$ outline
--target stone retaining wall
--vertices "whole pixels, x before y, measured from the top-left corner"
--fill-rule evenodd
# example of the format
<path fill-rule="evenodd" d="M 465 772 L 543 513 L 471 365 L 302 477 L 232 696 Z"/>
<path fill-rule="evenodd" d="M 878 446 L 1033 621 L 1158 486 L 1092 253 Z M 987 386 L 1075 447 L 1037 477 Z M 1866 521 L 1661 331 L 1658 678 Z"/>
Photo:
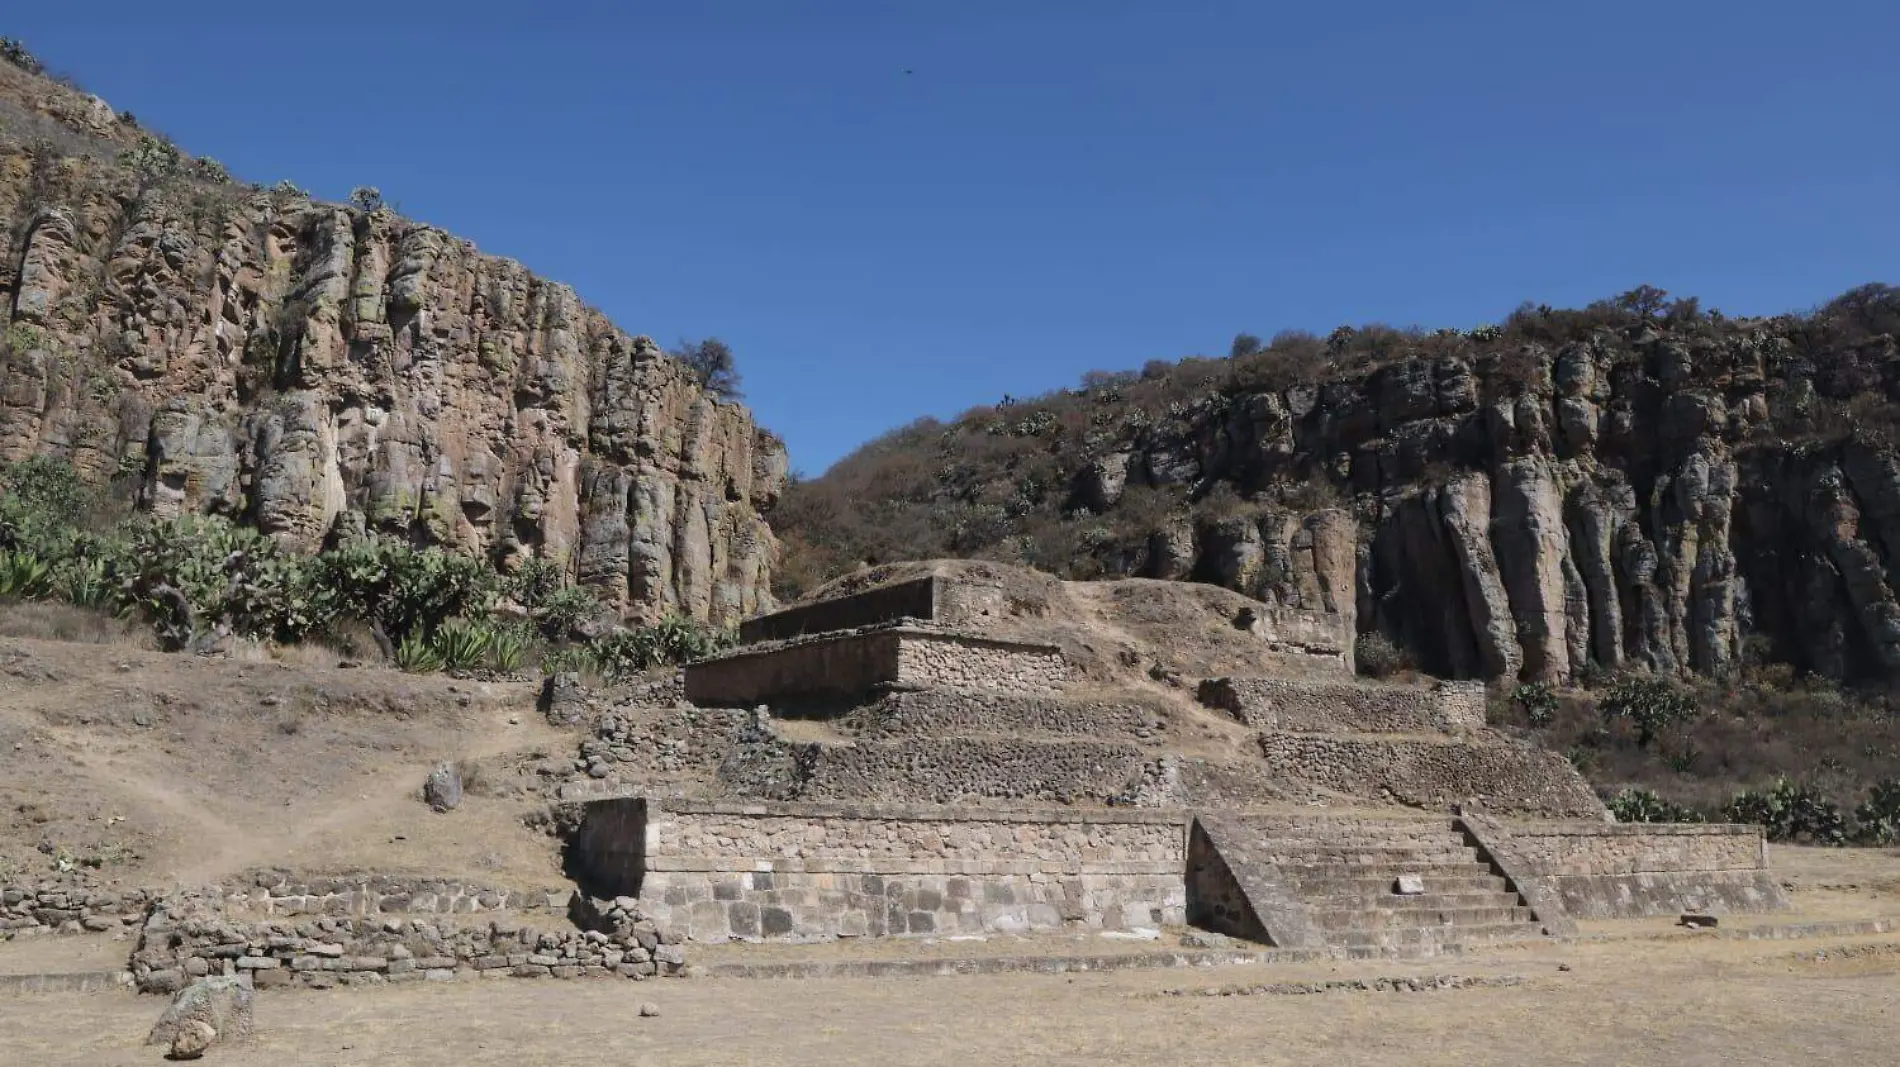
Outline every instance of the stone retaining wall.
<path fill-rule="evenodd" d="M 42 880 L 32 883 L 0 887 L 0 940 L 43 935 L 111 932 L 138 925 L 156 894 L 143 888 L 120 889 L 98 884 L 87 877 Z"/>
<path fill-rule="evenodd" d="M 828 633 L 749 648 L 688 665 L 684 670 L 686 698 L 697 705 L 743 706 L 787 700 L 854 697 L 884 686 L 915 688 L 946 686 L 1029 693 L 1058 691 L 1067 679 L 1067 666 L 1055 646 L 996 640 L 958 632 L 902 624 Z"/>
<path fill-rule="evenodd" d="M 1353 731 L 1379 733 L 1400 733 L 1429 731 L 1452 732 L 1480 729 L 1485 726 L 1485 689 L 1480 682 L 1447 682 L 1431 687 L 1248 677 L 1203 680 L 1196 695 L 1202 704 L 1225 711 L 1244 724 L 1262 728 L 1298 731 Z"/>
<path fill-rule="evenodd" d="M 1182 815 L 1127 811 L 993 811 L 905 805 L 733 804 L 626 798 L 590 803 L 583 829 L 597 820 L 619 827 L 643 826 L 640 904 L 664 932 L 691 941 L 825 940 L 842 937 L 1008 932 L 1067 928 L 1122 930 L 1180 924 L 1185 918 L 1185 827 Z M 631 804 L 645 811 L 639 819 L 627 816 Z M 602 853 L 624 856 L 625 846 Z"/>
<path fill-rule="evenodd" d="M 224 909 L 234 914 L 254 914 L 265 917 L 296 916 L 366 917 L 386 914 L 461 915 L 496 912 L 565 913 L 573 891 L 568 888 L 526 890 L 412 876 L 358 872 L 315 876 L 274 869 L 254 872 L 242 882 L 220 886 Z"/>
<path fill-rule="evenodd" d="M 1268 731 L 1258 735 L 1261 751 L 1275 772 L 1346 795 L 1446 811 L 1453 803 L 1471 803 L 1493 811 L 1542 815 L 1596 817 L 1604 811 L 1602 804 L 1569 761 L 1542 748 L 1489 732 L 1461 740 L 1340 734 L 1311 734 Z"/>
<path fill-rule="evenodd" d="M 1698 911 L 1719 913 L 1764 911 L 1787 907 L 1785 896 L 1769 872 L 1762 829 L 1754 826 L 1687 824 L 1613 824 L 1598 822 L 1508 822 L 1480 817 L 1463 820 L 1494 860 L 1524 892 L 1559 904 L 1571 918 L 1627 918 Z"/>
<path fill-rule="evenodd" d="M 811 744 L 801 750 L 798 762 L 800 780 L 792 796 L 814 800 L 879 800 L 898 803 L 944 804 L 990 800 L 1064 803 L 1108 800 L 1122 795 L 1141 779 L 1150 762 L 1135 744 L 1076 740 L 1057 741 L 950 737 L 888 742 L 861 741 L 853 744 Z"/>
<path fill-rule="evenodd" d="M 865 739 L 895 739 L 979 735 L 1035 736 L 1149 742 L 1157 740 L 1166 727 L 1167 709 L 1134 703 L 1085 700 L 1066 697 L 1000 693 L 958 689 L 892 692 L 879 700 L 854 708 L 839 721 L 840 728 Z"/>
<path fill-rule="evenodd" d="M 584 929 L 551 917 L 536 926 L 510 914 L 482 923 L 443 922 L 431 917 L 333 917 L 256 921 L 231 916 L 218 892 L 170 896 L 152 909 L 130 959 L 137 988 L 147 992 L 173 992 L 196 977 L 212 974 L 247 976 L 255 987 L 360 985 L 502 977 L 649 977 L 681 973 L 685 959 L 683 949 L 645 917 L 634 900 L 604 901 L 576 910 L 587 923 Z"/>

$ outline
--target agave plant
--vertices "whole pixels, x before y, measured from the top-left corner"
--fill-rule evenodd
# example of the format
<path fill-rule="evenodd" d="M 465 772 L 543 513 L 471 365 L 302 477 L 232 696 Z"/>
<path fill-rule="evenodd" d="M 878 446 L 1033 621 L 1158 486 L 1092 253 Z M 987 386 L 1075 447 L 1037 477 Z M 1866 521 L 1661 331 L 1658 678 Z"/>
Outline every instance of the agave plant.
<path fill-rule="evenodd" d="M 410 631 L 395 648 L 395 663 L 399 669 L 412 673 L 430 673 L 441 670 L 445 661 L 433 642 L 419 628 Z"/>
<path fill-rule="evenodd" d="M 52 566 L 35 554 L 24 551 L 0 552 L 0 598 L 23 599 L 42 599 L 52 592 L 54 574 Z"/>
<path fill-rule="evenodd" d="M 496 628 L 492 631 L 492 641 L 490 651 L 493 667 L 503 673 L 515 673 L 525 664 L 532 641 L 532 629 L 526 625 L 509 625 Z"/>
<path fill-rule="evenodd" d="M 495 645 L 496 635 L 494 629 L 485 623 L 451 619 L 437 628 L 430 644 L 444 667 L 454 670 L 467 670 L 480 667 L 487 661 Z"/>
<path fill-rule="evenodd" d="M 60 569 L 58 576 L 61 595 L 75 606 L 98 609 L 112 607 L 117 600 L 118 588 L 108 561 L 101 559 L 78 559 L 70 561 Z"/>

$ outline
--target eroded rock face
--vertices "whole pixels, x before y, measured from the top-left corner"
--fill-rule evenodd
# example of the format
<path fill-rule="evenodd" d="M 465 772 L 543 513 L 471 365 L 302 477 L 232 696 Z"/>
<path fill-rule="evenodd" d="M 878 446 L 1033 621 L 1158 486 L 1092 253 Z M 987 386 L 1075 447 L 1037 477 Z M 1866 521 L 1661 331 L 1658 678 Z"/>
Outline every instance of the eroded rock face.
<path fill-rule="evenodd" d="M 0 136 L 0 289 L 6 328 L 0 351 L 0 462 L 46 453 L 68 457 L 95 479 L 117 478 L 146 509 L 165 516 L 199 511 L 247 519 L 288 545 L 314 551 L 340 526 L 364 527 L 510 562 L 535 555 L 566 561 L 574 574 L 633 619 L 675 612 L 724 622 L 765 607 L 776 544 L 764 518 L 788 474 L 784 448 L 740 406 L 714 398 L 649 339 L 626 334 L 564 287 L 443 232 L 381 210 L 371 213 L 284 193 L 174 180 L 152 184 L 115 159 L 137 132 L 109 122 L 108 136 L 65 147 Z M 53 90 L 10 67 L 0 73 L 0 94 L 47 113 Z"/>
<path fill-rule="evenodd" d="M 1193 476 L 1265 505 L 1265 513 L 1189 521 L 1172 517 L 1146 534 L 1139 566 L 1146 576 L 1206 580 L 1273 602 L 1321 604 L 1356 612 L 1359 631 L 1383 630 L 1411 648 L 1426 671 L 1456 677 L 1567 679 L 1590 670 L 1638 669 L 1727 677 L 1747 653 L 1835 677 L 1893 677 L 1900 664 L 1900 457 L 1872 445 L 1842 442 L 1814 417 L 1819 371 L 1764 327 L 1694 343 L 1650 334 L 1523 350 L 1477 360 L 1419 359 L 1316 385 L 1209 398 L 1173 422 L 1154 422 L 1130 440 L 1110 441 L 1112 464 L 1098 463 L 1081 485 L 1083 502 L 1101 512 L 1110 504 L 1099 469 L 1126 469 L 1130 485 Z M 1327 484 L 1341 502 L 1331 509 L 1283 514 L 1271 503 L 1279 486 Z M 1842 365 L 1872 375 L 1894 354 L 1871 350 Z"/>

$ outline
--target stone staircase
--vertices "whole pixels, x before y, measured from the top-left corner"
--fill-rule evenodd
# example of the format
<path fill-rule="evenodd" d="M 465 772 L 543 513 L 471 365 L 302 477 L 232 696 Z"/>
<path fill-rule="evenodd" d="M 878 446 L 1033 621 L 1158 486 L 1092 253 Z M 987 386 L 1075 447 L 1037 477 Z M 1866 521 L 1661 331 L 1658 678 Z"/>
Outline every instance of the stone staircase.
<path fill-rule="evenodd" d="M 1207 815 L 1198 819 L 1190 860 L 1191 882 L 1198 876 L 1214 905 L 1200 910 L 1199 920 L 1225 932 L 1288 947 L 1436 952 L 1470 943 L 1541 938 L 1543 929 L 1507 879 L 1490 866 L 1449 818 L 1263 817 Z M 1399 893 L 1401 879 L 1417 881 L 1420 893 Z M 1232 883 L 1220 889 L 1221 867 Z M 1190 921 L 1198 919 L 1191 889 Z"/>

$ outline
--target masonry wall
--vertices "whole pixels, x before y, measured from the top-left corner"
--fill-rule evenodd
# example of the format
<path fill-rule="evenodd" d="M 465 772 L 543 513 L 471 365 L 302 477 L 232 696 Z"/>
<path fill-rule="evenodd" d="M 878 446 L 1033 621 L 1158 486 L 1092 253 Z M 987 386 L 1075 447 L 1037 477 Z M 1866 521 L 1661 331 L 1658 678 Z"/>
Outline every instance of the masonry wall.
<path fill-rule="evenodd" d="M 1353 731 L 1378 733 L 1453 732 L 1479 729 L 1485 726 L 1485 696 L 1482 682 L 1450 682 L 1431 687 L 1247 677 L 1205 679 L 1196 694 L 1202 704 L 1225 711 L 1243 723 L 1263 728 L 1311 732 Z"/>
<path fill-rule="evenodd" d="M 685 696 L 691 703 L 706 705 L 750 705 L 777 699 L 830 696 L 846 698 L 898 680 L 898 635 L 893 629 L 863 632 L 851 631 L 739 652 L 686 666 L 684 672 Z"/>
<path fill-rule="evenodd" d="M 1060 737 L 1141 742 L 1154 741 L 1166 727 L 1166 708 L 1135 703 L 1077 699 L 1047 695 L 964 690 L 927 689 L 895 692 L 852 710 L 838 722 L 841 728 L 863 738 L 884 740 L 975 735 L 1009 735 L 1021 737 Z"/>
<path fill-rule="evenodd" d="M 939 634 L 914 629 L 899 632 L 897 684 L 917 688 L 943 687 L 1018 693 L 1052 693 L 1060 690 L 1069 675 L 1063 657 L 1056 647 L 999 642 L 959 635 Z"/>
<path fill-rule="evenodd" d="M 1467 819 L 1493 857 L 1520 887 L 1555 898 L 1574 919 L 1626 918 L 1675 914 L 1685 911 L 1752 912 L 1786 907 L 1786 900 L 1767 867 L 1766 849 L 1760 828 L 1751 826 L 1688 824 L 1614 824 L 1598 822 L 1531 822 Z"/>
<path fill-rule="evenodd" d="M 747 644 L 783 640 L 822 632 L 861 628 L 908 618 L 929 620 L 934 617 L 938 580 L 932 576 L 869 590 L 853 595 L 807 604 L 745 621 L 740 625 L 740 639 Z"/>
<path fill-rule="evenodd" d="M 1118 930 L 1179 924 L 1185 919 L 1185 826 L 1179 814 L 1101 811 L 990 811 L 919 806 L 800 804 L 741 805 L 666 800 L 650 802 L 646 843 L 647 869 L 639 903 L 664 933 L 686 940 L 825 940 L 842 937 L 1008 932 L 1070 928 Z"/>
<path fill-rule="evenodd" d="M 1059 690 L 1068 674 L 1059 650 L 1052 646 L 996 641 L 971 635 L 902 626 L 889 626 L 824 634 L 741 651 L 689 665 L 684 672 L 686 698 L 696 704 L 733 706 L 803 698 L 851 698 L 881 686 L 944 687 L 1044 694 Z"/>
<path fill-rule="evenodd" d="M 1489 732 L 1470 739 L 1427 739 L 1370 735 L 1316 734 L 1268 731 L 1258 735 L 1262 753 L 1275 772 L 1350 796 L 1446 811 L 1452 803 L 1470 803 L 1503 813 L 1595 817 L 1604 812 L 1601 802 L 1568 761 L 1542 748 Z"/>

